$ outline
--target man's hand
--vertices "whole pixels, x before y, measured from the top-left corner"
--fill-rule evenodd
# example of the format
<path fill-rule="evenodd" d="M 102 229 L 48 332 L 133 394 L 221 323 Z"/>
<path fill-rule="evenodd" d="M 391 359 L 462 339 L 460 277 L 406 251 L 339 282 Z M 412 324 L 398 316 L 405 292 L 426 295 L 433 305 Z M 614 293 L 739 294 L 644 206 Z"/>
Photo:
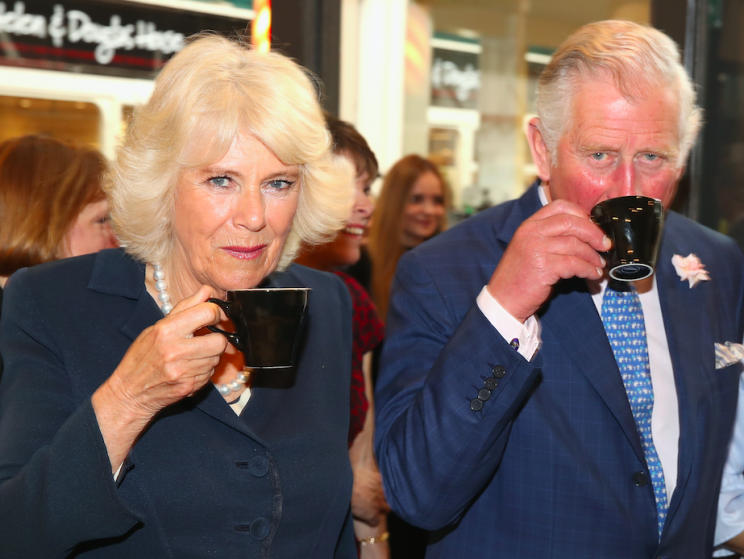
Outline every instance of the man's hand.
<path fill-rule="evenodd" d="M 522 223 L 515 233 L 487 286 L 488 291 L 506 311 L 521 322 L 532 316 L 549 297 L 553 286 L 560 280 L 575 277 L 600 279 L 605 262 L 597 251 L 607 251 L 611 246 L 611 241 L 581 208 L 569 202 L 558 200 L 544 207 Z"/>

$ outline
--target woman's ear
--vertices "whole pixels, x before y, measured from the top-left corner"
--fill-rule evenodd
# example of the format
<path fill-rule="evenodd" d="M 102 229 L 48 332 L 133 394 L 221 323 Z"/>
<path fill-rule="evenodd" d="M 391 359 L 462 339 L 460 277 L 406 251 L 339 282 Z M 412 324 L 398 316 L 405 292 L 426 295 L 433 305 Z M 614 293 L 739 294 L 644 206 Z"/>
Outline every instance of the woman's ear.
<path fill-rule="evenodd" d="M 533 161 L 537 168 L 537 174 L 543 184 L 548 184 L 550 179 L 550 154 L 539 128 L 540 118 L 534 117 L 528 122 L 526 133 L 532 156 Z"/>

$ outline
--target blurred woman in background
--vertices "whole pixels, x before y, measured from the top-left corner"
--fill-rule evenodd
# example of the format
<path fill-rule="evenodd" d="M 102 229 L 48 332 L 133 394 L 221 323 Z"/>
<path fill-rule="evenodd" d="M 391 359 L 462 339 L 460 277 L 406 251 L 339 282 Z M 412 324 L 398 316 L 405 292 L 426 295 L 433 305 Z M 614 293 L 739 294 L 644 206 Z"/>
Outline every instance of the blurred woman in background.
<path fill-rule="evenodd" d="M 397 263 L 403 254 L 446 228 L 446 211 L 448 196 L 446 185 L 436 166 L 426 159 L 417 155 L 409 155 L 397 162 L 385 176 L 369 238 L 369 248 L 372 259 L 372 294 L 380 316 L 384 321 L 387 313 L 389 293 Z"/>
<path fill-rule="evenodd" d="M 2 294 L 7 278 L 18 269 L 71 256 L 77 256 L 117 246 L 109 221 L 108 205 L 100 183 L 106 168 L 106 162 L 100 153 L 92 149 L 73 146 L 51 138 L 30 135 L 0 142 L 0 310 L 2 306 Z M 3 363 L 0 359 L 0 377 Z"/>
<path fill-rule="evenodd" d="M 360 258 L 362 242 L 374 208 L 370 193 L 371 184 L 378 175 L 378 164 L 375 156 L 365 140 L 353 126 L 326 113 L 326 123 L 332 137 L 334 154 L 350 161 L 356 171 L 354 203 L 345 226 L 331 242 L 314 246 L 305 245 L 295 262 L 319 270 L 334 272 L 343 280 L 352 298 L 353 318 L 351 400 L 351 418 L 348 438 L 349 454 L 353 472 L 352 512 L 354 517 L 354 530 L 362 559 L 385 559 L 389 557 L 385 514 L 389 511 L 383 492 L 381 480 L 372 448 L 374 421 L 371 372 L 372 352 L 382 340 L 384 334 L 383 325 L 369 296 L 358 281 L 338 269 L 357 263 Z"/>

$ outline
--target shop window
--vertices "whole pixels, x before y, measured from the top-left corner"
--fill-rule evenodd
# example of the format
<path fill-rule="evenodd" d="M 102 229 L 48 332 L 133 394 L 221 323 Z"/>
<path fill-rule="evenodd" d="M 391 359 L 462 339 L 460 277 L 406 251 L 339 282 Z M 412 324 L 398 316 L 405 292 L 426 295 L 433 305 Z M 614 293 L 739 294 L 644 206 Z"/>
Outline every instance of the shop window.
<path fill-rule="evenodd" d="M 534 95 L 537 78 L 555 49 L 574 31 L 583 25 L 597 20 L 624 19 L 649 24 L 651 3 L 647 0 L 612 0 L 606 3 L 588 0 L 418 0 L 417 12 L 424 11 L 428 16 L 432 28 L 430 50 L 435 54 L 428 77 L 433 97 L 428 111 L 431 157 L 437 160 L 441 156 L 433 138 L 444 124 L 460 130 L 459 148 L 453 151 L 453 159 L 443 170 L 459 180 L 452 180 L 454 199 L 464 214 L 466 209 L 498 203 L 519 196 L 535 178 L 535 170 L 524 132 L 526 124 L 534 113 Z M 442 85 L 453 84 L 455 88 L 450 101 Z M 404 145 L 404 152 L 416 151 L 417 145 L 412 140 Z M 403 134 L 407 142 L 412 136 L 407 129 Z M 412 120 L 406 113 L 406 125 Z"/>
<path fill-rule="evenodd" d="M 0 121 L 3 125 L 0 129 L 0 141 L 15 137 L 31 134 L 38 134 L 73 143 L 99 149 L 99 133 L 101 121 L 100 112 L 96 105 L 86 102 L 17 97 L 0 96 Z"/>

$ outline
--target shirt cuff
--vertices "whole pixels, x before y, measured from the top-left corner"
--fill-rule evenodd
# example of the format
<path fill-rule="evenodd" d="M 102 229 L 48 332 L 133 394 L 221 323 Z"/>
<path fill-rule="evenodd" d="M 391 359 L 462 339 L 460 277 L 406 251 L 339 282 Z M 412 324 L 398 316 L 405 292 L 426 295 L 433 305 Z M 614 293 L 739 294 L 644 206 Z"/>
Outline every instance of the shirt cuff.
<path fill-rule="evenodd" d="M 478 307 L 491 324 L 508 343 L 517 350 L 519 354 L 530 362 L 537 351 L 540 342 L 538 320 L 533 316 L 529 317 L 523 324 L 509 314 L 484 286 L 476 300 Z"/>

